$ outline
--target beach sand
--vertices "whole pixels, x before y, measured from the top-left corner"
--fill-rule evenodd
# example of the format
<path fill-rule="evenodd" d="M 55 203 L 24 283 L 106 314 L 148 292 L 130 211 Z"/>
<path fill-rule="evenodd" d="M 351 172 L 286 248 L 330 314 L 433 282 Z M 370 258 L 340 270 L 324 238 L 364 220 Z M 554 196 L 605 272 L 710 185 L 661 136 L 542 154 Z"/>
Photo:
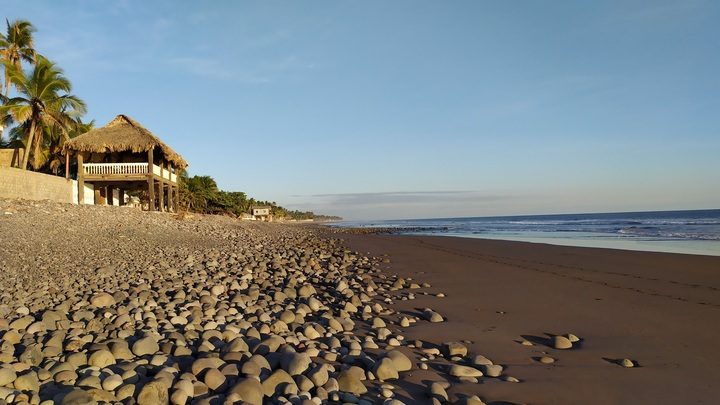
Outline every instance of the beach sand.
<path fill-rule="evenodd" d="M 417 308 L 429 306 L 448 318 L 442 325 L 419 323 L 405 330 L 406 338 L 437 342 L 470 339 L 470 352 L 481 354 L 506 367 L 506 372 L 523 382 L 511 384 L 495 379 L 483 379 L 481 384 L 459 384 L 447 391 L 475 392 L 487 402 L 498 401 L 539 404 L 667 404 L 671 403 L 716 404 L 720 396 L 720 385 L 716 381 L 720 364 L 720 257 L 568 247 L 518 242 L 440 237 L 371 235 L 344 235 L 346 243 L 357 251 L 389 255 L 388 270 L 403 277 L 412 277 L 432 285 L 427 291 L 446 294 L 446 298 L 418 295 L 417 300 L 396 302 L 395 309 L 417 314 Z M 548 335 L 572 333 L 582 338 L 579 349 L 557 350 L 546 345 Z M 418 370 L 398 384 L 413 392 L 432 374 L 428 371 Z M 609 360 L 628 358 L 638 362 L 640 367 L 624 368 Z M 546 366 L 532 359 L 540 356 L 550 356 L 558 360 Z M 533 346 L 524 346 L 519 343 L 524 338 L 537 343 Z"/>

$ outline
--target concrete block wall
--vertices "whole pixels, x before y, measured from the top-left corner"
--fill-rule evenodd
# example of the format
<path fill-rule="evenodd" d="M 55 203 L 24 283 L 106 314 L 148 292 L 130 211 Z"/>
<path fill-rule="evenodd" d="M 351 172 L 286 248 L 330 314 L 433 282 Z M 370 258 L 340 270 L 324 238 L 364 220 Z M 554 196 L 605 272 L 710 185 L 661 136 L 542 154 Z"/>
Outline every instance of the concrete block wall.
<path fill-rule="evenodd" d="M 24 148 L 18 148 L 16 149 L 0 149 L 0 167 L 16 167 L 20 165 L 20 162 L 24 153 Z"/>
<path fill-rule="evenodd" d="M 32 200 L 48 200 L 66 203 L 73 203 L 73 181 L 61 177 L 28 171 L 7 167 L 0 167 L 0 198 L 16 198 Z"/>

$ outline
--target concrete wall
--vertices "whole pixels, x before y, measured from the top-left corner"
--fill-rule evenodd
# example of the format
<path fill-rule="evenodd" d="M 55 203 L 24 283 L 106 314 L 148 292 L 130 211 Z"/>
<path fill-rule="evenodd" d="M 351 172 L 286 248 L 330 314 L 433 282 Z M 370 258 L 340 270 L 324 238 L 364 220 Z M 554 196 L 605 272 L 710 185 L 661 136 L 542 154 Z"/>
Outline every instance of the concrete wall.
<path fill-rule="evenodd" d="M 0 167 L 16 167 L 20 165 L 20 161 L 22 160 L 22 156 L 25 150 L 19 147 L 18 149 L 0 149 Z"/>
<path fill-rule="evenodd" d="M 0 167 L 0 198 L 18 198 L 32 200 L 48 200 L 67 203 L 73 203 L 73 180 L 67 180 L 63 177 L 44 174 L 7 167 Z"/>

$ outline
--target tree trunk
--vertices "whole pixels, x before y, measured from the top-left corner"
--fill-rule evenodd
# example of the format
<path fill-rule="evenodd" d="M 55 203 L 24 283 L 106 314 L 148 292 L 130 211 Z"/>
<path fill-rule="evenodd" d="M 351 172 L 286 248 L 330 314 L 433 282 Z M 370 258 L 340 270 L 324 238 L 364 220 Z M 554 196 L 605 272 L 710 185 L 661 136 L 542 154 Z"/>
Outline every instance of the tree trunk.
<path fill-rule="evenodd" d="M 23 159 L 21 165 L 21 170 L 27 170 L 27 168 L 30 152 L 34 138 L 35 126 L 35 120 L 32 120 L 28 137 L 28 140 L 26 144 Z"/>
<path fill-rule="evenodd" d="M 5 77 L 5 85 L 4 94 L 6 100 L 9 94 L 10 83 L 9 76 L 6 72 Z"/>

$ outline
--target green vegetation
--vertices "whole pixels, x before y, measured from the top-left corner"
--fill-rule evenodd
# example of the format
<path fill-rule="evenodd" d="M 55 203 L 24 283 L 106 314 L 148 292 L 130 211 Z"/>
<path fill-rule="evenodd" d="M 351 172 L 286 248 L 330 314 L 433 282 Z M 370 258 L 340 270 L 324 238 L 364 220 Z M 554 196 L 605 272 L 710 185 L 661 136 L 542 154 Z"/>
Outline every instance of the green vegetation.
<path fill-rule="evenodd" d="M 190 211 L 208 214 L 218 214 L 239 217 L 250 212 L 251 207 L 258 205 L 271 207 L 271 213 L 275 219 L 310 220 L 339 220 L 341 217 L 318 215 L 311 212 L 294 211 L 281 207 L 275 202 L 257 200 L 249 197 L 243 192 L 224 191 L 219 189 L 214 179 L 209 176 L 196 176 L 188 177 L 187 173 L 182 172 L 180 176 L 180 190 L 181 206 Z"/>
<path fill-rule="evenodd" d="M 6 33 L 0 33 L 0 60 L 4 69 L 4 85 L 0 110 L 0 130 L 15 125 L 9 132 L 8 140 L 4 140 L 0 134 L 0 145 L 24 149 L 20 168 L 26 169 L 31 160 L 33 170 L 51 173 L 58 173 L 64 163 L 60 155 L 64 142 L 92 128 L 92 123 L 86 124 L 81 119 L 86 111 L 85 102 L 70 93 L 72 88 L 71 83 L 56 64 L 35 51 L 33 40 L 34 26 L 29 22 L 22 19 L 7 23 Z M 23 63 L 31 65 L 28 71 L 23 70 Z M 10 89 L 15 89 L 15 94 L 11 96 Z"/>

